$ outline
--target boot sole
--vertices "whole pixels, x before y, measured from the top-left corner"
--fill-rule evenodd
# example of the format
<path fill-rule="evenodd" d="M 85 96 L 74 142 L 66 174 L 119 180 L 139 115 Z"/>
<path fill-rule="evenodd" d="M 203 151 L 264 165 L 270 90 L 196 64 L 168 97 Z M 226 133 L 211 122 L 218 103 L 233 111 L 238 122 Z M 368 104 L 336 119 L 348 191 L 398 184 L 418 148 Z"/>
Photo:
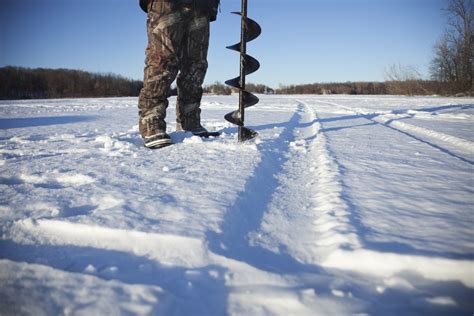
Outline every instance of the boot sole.
<path fill-rule="evenodd" d="M 149 148 L 150 149 L 157 149 L 169 146 L 173 144 L 173 142 L 169 139 L 159 139 L 161 140 L 156 140 L 145 143 L 145 147 Z"/>

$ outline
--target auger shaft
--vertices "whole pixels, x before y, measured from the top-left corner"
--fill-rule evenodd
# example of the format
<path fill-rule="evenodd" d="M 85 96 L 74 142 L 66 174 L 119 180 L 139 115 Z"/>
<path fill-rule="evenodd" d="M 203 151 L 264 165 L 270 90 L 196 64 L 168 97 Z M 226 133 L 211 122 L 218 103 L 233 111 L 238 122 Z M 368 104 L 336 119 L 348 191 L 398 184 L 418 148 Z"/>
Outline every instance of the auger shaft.
<path fill-rule="evenodd" d="M 239 126 L 238 137 L 239 143 L 256 137 L 257 133 L 250 129 L 244 127 L 245 113 L 245 108 L 255 105 L 259 101 L 257 97 L 246 90 L 246 76 L 258 70 L 260 66 L 259 62 L 254 58 L 246 54 L 247 46 L 247 42 L 251 41 L 259 36 L 261 32 L 260 26 L 254 21 L 247 16 L 247 6 L 248 0 L 242 0 L 242 5 L 241 12 L 232 12 L 241 17 L 241 32 L 240 43 L 229 46 L 226 48 L 240 52 L 240 76 L 226 81 L 227 84 L 235 88 L 239 89 L 239 109 L 225 115 L 226 120 L 234 124 Z"/>
<path fill-rule="evenodd" d="M 247 25 L 246 21 L 247 15 L 247 0 L 242 0 L 241 17 L 241 28 L 240 51 L 240 80 L 239 84 L 241 89 L 239 91 L 239 106 L 240 118 L 243 124 L 245 121 L 245 107 L 244 92 L 246 88 L 246 62 L 245 58 L 246 54 L 247 34 Z M 238 141 L 243 143 L 244 137 L 242 127 L 243 126 L 239 126 L 238 131 Z"/>

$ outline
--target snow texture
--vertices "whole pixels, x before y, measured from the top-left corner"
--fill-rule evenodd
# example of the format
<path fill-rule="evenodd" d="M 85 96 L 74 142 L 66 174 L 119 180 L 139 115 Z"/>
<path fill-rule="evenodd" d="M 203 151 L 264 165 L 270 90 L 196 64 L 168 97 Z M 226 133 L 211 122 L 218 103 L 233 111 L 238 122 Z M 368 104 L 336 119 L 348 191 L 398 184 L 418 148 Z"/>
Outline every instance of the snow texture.
<path fill-rule="evenodd" d="M 235 127 L 223 120 L 223 115 L 237 107 L 238 97 L 206 96 L 203 100 L 203 123 L 206 128 L 223 132 L 220 138 L 202 139 L 183 132 L 174 132 L 174 98 L 168 111 L 169 133 L 176 144 L 156 151 L 145 149 L 138 133 L 136 98 L 59 100 L 0 101 L 0 315 L 417 315 L 472 315 L 474 311 L 474 102 L 473 98 L 333 96 L 261 96 L 261 103 L 247 111 L 247 125 L 259 132 L 259 138 L 239 145 Z"/>

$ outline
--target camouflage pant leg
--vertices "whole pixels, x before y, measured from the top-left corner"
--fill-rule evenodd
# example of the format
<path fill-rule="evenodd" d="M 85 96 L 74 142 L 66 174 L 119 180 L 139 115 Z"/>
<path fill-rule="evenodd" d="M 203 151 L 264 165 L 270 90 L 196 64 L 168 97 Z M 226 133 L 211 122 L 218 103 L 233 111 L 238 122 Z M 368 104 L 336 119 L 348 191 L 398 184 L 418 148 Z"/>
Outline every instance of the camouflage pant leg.
<path fill-rule="evenodd" d="M 194 130 L 200 127 L 200 104 L 203 92 L 202 86 L 206 73 L 208 65 L 207 60 L 207 55 L 209 43 L 209 17 L 201 12 L 193 10 L 189 15 L 187 27 L 187 33 L 183 41 L 183 45 L 181 55 L 181 62 L 180 73 L 177 80 L 178 92 L 178 96 L 176 109 L 177 121 L 177 129 Z"/>
<path fill-rule="evenodd" d="M 168 1 L 154 1 L 152 8 L 149 10 L 147 23 L 148 45 L 146 51 L 144 78 L 144 86 L 140 93 L 139 100 L 139 128 L 140 132 L 143 137 L 150 136 L 166 131 L 166 126 L 165 119 L 170 87 L 172 83 L 175 79 L 179 70 L 181 49 L 182 42 L 185 35 L 184 28 L 185 22 L 183 18 L 183 13 L 180 7 Z"/>

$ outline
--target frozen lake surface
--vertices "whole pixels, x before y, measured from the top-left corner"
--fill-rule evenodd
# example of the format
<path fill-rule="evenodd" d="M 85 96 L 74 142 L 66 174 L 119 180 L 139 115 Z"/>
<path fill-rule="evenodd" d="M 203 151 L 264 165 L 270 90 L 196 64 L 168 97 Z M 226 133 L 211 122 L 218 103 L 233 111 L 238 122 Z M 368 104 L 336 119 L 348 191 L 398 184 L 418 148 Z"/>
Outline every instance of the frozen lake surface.
<path fill-rule="evenodd" d="M 445 315 L 472 315 L 474 308 L 474 104 L 473 98 L 338 96 L 260 96 L 261 102 L 247 111 L 247 125 L 259 132 L 259 138 L 240 145 L 236 140 L 236 128 L 223 119 L 224 114 L 237 108 L 237 96 L 204 96 L 202 109 L 203 125 L 209 129 L 223 131 L 222 137 L 202 140 L 189 134 L 174 132 L 175 99 L 171 100 L 166 121 L 175 145 L 154 151 L 144 148 L 138 132 L 136 98 L 0 101 L 0 310 L 7 315 L 128 315 L 407 315 L 414 314 Z"/>

